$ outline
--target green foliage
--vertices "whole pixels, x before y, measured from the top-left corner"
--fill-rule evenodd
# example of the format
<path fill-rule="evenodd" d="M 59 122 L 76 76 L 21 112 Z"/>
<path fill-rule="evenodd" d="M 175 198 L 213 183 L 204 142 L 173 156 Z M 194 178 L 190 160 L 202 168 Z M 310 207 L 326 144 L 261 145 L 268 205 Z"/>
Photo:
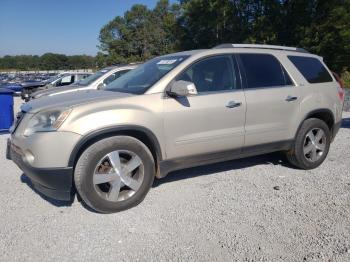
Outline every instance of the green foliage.
<path fill-rule="evenodd" d="M 350 71 L 345 71 L 341 74 L 341 78 L 343 79 L 345 87 L 348 88 L 350 88 Z"/>
<path fill-rule="evenodd" d="M 178 39 L 176 33 L 177 25 L 178 5 L 171 6 L 167 0 L 160 0 L 152 11 L 143 5 L 134 5 L 129 11 L 125 12 L 123 17 L 118 16 L 108 23 L 101 29 L 99 38 L 101 51 L 107 53 L 107 63 L 119 63 L 143 61 L 155 56 L 164 54 L 174 52 L 178 43 Z"/>
<path fill-rule="evenodd" d="M 6 56 L 0 59 L 0 69 L 8 68 L 21 69 L 65 69 L 101 67 L 113 64 L 143 61 L 156 56 L 183 50 L 203 48 L 209 48 L 222 43 L 260 43 L 302 47 L 323 57 L 328 66 L 336 72 L 348 71 L 350 67 L 350 0 L 312 0 L 308 1 L 300 0 L 180 0 L 175 4 L 170 4 L 168 0 L 159 0 L 155 8 L 151 10 L 144 5 L 135 5 L 121 16 L 116 17 L 101 28 L 99 36 L 99 47 L 100 51 L 95 58 L 88 56 L 68 56 L 48 53 L 41 56 Z"/>
<path fill-rule="evenodd" d="M 315 1 L 314 12 L 312 15 L 311 23 L 306 27 L 304 36 L 300 43 L 311 51 L 324 57 L 325 62 L 334 70 L 338 72 L 341 72 L 350 65 L 350 0 L 330 0 L 326 1 Z"/>
<path fill-rule="evenodd" d="M 95 60 L 93 56 L 80 55 L 68 56 L 60 54 L 47 53 L 41 56 L 22 55 L 16 56 L 5 56 L 0 59 L 0 70 L 7 70 L 11 69 L 22 70 L 58 70 L 62 69 L 66 70 L 71 69 L 86 69 L 95 67 Z"/>
<path fill-rule="evenodd" d="M 340 72 L 349 67 L 350 61 L 350 0 L 314 0 L 310 1 L 292 0 L 180 0 L 178 4 L 170 6 L 168 0 L 160 0 L 154 10 L 150 10 L 141 5 L 135 5 L 121 17 L 117 17 L 101 29 L 100 35 L 101 49 L 106 55 L 109 62 L 115 62 L 142 61 L 154 56 L 180 50 L 204 48 L 209 48 L 222 43 L 256 43 L 285 45 L 303 47 L 323 57 L 332 70 Z"/>

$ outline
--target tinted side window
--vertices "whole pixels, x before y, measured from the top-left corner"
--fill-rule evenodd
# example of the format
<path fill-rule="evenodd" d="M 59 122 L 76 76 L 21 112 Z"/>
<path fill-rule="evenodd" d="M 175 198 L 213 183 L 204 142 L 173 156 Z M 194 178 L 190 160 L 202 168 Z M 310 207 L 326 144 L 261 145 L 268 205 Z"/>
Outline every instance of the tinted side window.
<path fill-rule="evenodd" d="M 267 54 L 239 54 L 240 58 L 244 67 L 247 80 L 247 88 L 255 88 L 274 87 L 279 86 L 292 85 L 292 82 L 289 76 L 278 60 L 274 56 Z"/>
<path fill-rule="evenodd" d="M 315 83 L 332 82 L 333 80 L 327 70 L 317 58 L 310 57 L 292 56 L 288 56 L 289 59 L 309 83 Z"/>
<path fill-rule="evenodd" d="M 180 80 L 189 81 L 194 83 L 199 93 L 208 92 L 215 92 L 234 89 L 238 88 L 238 77 L 233 71 L 231 59 L 229 56 L 220 56 L 214 57 L 206 58 L 192 65 L 182 73 L 178 76 L 176 80 Z"/>

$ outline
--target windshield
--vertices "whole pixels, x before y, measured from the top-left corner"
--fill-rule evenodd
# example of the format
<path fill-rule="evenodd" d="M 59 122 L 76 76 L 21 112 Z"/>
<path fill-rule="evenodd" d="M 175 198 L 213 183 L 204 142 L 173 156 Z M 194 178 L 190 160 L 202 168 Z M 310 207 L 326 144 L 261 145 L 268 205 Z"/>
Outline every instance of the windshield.
<path fill-rule="evenodd" d="M 118 78 L 105 87 L 104 90 L 111 91 L 128 93 L 137 94 L 143 94 L 153 85 L 165 75 L 186 59 L 188 56 L 166 56 L 158 57 L 151 60 L 133 70 L 132 70 Z"/>
<path fill-rule="evenodd" d="M 78 85 L 83 86 L 87 86 L 89 85 L 102 76 L 111 70 L 112 69 L 103 69 L 77 82 Z"/>
<path fill-rule="evenodd" d="M 54 76 L 44 81 L 47 83 L 51 83 L 62 77 L 62 74 L 61 74 Z"/>

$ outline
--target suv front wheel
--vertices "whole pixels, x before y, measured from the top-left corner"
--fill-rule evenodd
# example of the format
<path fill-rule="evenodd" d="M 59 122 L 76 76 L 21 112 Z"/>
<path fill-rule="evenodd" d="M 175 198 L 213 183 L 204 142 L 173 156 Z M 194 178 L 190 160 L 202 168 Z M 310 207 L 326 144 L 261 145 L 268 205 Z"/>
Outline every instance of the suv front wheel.
<path fill-rule="evenodd" d="M 132 137 L 126 136 L 117 136 L 103 139 L 92 144 L 83 152 L 78 161 L 75 168 L 74 178 L 76 188 L 80 196 L 85 203 L 96 211 L 103 213 L 109 213 L 121 211 L 135 206 L 141 202 L 145 197 L 153 183 L 155 172 L 155 166 L 153 157 L 149 149 L 140 141 Z"/>
<path fill-rule="evenodd" d="M 317 167 L 322 164 L 326 157 L 328 153 L 330 145 L 331 138 L 331 134 L 329 129 L 326 123 L 319 119 L 311 118 L 304 121 L 301 126 L 298 132 L 294 142 L 293 148 L 287 154 L 287 158 L 290 163 L 295 166 L 302 169 L 312 169 Z"/>

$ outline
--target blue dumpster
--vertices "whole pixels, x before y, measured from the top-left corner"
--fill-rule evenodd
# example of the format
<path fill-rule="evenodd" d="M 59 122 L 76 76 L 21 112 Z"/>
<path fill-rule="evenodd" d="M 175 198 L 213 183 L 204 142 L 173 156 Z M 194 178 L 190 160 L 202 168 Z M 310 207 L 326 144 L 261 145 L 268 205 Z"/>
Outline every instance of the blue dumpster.
<path fill-rule="evenodd" d="M 0 132 L 4 132 L 9 131 L 10 128 L 14 120 L 14 112 L 13 108 L 14 104 L 13 99 L 13 91 L 8 89 L 2 88 L 0 88 Z"/>

